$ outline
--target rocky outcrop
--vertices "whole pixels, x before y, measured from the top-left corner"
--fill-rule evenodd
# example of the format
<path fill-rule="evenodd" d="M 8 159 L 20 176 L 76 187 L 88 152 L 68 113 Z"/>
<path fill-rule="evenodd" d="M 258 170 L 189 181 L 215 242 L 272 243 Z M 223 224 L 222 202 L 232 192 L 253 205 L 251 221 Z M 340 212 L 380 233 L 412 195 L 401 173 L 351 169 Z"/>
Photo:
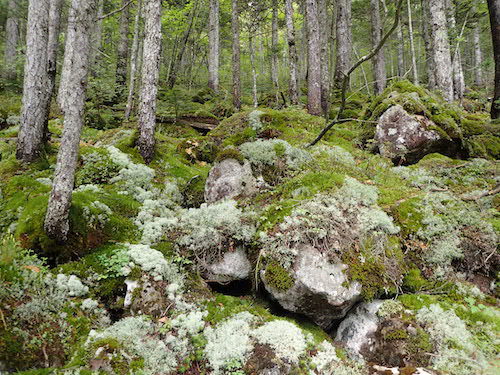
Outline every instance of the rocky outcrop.
<path fill-rule="evenodd" d="M 334 321 L 344 317 L 349 309 L 361 298 L 361 285 L 357 282 L 349 283 L 344 271 L 348 267 L 341 263 L 331 263 L 326 256 L 313 247 L 308 245 L 301 249 L 290 272 L 290 276 L 294 284 L 286 290 L 276 288 L 266 275 L 267 269 L 261 270 L 261 277 L 266 289 L 273 298 L 277 300 L 282 307 L 290 311 L 300 313 L 309 317 L 318 325 L 325 329 L 329 329 Z"/>
<path fill-rule="evenodd" d="M 435 130 L 436 126 L 432 121 L 423 116 L 417 115 L 410 115 L 401 105 L 394 105 L 385 111 L 379 119 L 377 125 L 375 135 L 375 140 L 381 155 L 397 160 L 401 160 L 406 163 L 412 163 L 417 161 L 427 154 L 434 152 L 449 153 L 451 147 L 454 143 L 444 138 Z"/>
<path fill-rule="evenodd" d="M 250 196 L 256 192 L 256 180 L 253 176 L 251 166 L 246 160 L 243 165 L 238 161 L 234 159 L 225 159 L 215 165 L 211 170 L 208 177 L 205 188 L 205 202 L 212 203 L 223 199 L 240 198 Z"/>
<path fill-rule="evenodd" d="M 220 261 L 207 265 L 207 269 L 205 277 L 211 281 L 222 283 L 226 283 L 232 281 L 247 279 L 250 275 L 251 269 L 251 265 L 243 248 L 239 247 L 234 251 L 230 251 L 226 252 Z"/>
<path fill-rule="evenodd" d="M 377 331 L 379 324 L 379 319 L 376 314 L 383 302 L 378 300 L 372 302 L 359 304 L 341 323 L 338 328 L 335 340 L 345 348 L 351 357 L 358 359 L 362 359 L 361 351 L 373 345 L 374 341 L 373 334 Z"/>

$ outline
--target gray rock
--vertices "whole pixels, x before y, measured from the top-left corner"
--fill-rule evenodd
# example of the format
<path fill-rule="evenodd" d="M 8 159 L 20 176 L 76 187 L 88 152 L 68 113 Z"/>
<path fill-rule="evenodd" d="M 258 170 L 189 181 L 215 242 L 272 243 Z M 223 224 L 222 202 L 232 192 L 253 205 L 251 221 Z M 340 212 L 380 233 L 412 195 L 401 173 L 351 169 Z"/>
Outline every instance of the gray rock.
<path fill-rule="evenodd" d="M 317 324 L 327 330 L 334 321 L 344 317 L 349 309 L 360 299 L 361 285 L 357 282 L 353 282 L 347 285 L 348 279 L 344 272 L 347 266 L 341 263 L 331 263 L 326 256 L 311 246 L 303 246 L 290 272 L 294 280 L 294 285 L 286 291 L 276 289 L 266 282 L 265 270 L 261 271 L 261 277 L 267 291 L 287 310 L 303 314 L 309 317 Z"/>
<path fill-rule="evenodd" d="M 399 105 L 394 105 L 381 115 L 378 121 L 375 134 L 375 140 L 381 155 L 391 158 L 391 159 L 402 158 L 406 161 L 411 162 L 417 161 L 422 157 L 431 152 L 438 152 L 445 147 L 449 147 L 450 142 L 444 139 L 435 131 L 429 128 L 436 125 L 430 120 L 423 116 L 415 115 L 410 115 L 404 108 Z"/>
<path fill-rule="evenodd" d="M 249 162 L 246 161 L 242 166 L 239 161 L 232 159 L 225 159 L 214 166 L 210 172 L 205 187 L 205 202 L 212 203 L 224 199 L 238 198 L 250 196 L 257 192 L 256 180 L 252 174 L 252 170 Z"/>
<path fill-rule="evenodd" d="M 335 341 L 341 344 L 346 349 L 350 356 L 356 359 L 362 359 L 361 348 L 365 349 L 375 343 L 372 335 L 377 331 L 380 321 L 376 313 L 384 301 L 377 300 L 372 302 L 359 304 L 341 323 L 338 328 Z"/>
<path fill-rule="evenodd" d="M 207 267 L 206 277 L 212 281 L 221 282 L 228 282 L 238 280 L 243 280 L 249 278 L 252 267 L 243 248 L 239 247 L 234 251 L 229 251 L 225 253 L 223 257 L 219 262 L 208 265 Z"/>

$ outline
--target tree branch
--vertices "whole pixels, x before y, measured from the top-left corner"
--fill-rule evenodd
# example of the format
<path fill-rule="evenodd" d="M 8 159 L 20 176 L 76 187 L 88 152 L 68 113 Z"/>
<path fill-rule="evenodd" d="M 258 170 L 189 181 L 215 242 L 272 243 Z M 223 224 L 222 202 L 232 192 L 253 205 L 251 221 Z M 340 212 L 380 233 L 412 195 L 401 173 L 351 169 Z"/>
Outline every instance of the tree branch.
<path fill-rule="evenodd" d="M 133 1 L 134 0 L 130 0 L 130 1 L 120 8 L 102 16 L 98 17 L 98 20 L 102 20 L 111 16 L 122 11 L 130 5 Z"/>
<path fill-rule="evenodd" d="M 396 29 L 399 23 L 403 0 L 397 0 L 397 6 L 393 24 L 391 28 L 384 36 L 378 45 L 368 54 L 360 58 L 350 69 L 344 76 L 342 83 L 341 101 L 341 105 L 336 117 L 333 121 L 324 128 L 314 141 L 309 144 L 308 147 L 316 145 L 333 126 L 341 121 L 342 116 L 346 106 L 346 97 L 349 80 L 352 73 L 361 65 L 365 62 L 371 59 L 380 51 L 387 41 L 390 36 Z"/>

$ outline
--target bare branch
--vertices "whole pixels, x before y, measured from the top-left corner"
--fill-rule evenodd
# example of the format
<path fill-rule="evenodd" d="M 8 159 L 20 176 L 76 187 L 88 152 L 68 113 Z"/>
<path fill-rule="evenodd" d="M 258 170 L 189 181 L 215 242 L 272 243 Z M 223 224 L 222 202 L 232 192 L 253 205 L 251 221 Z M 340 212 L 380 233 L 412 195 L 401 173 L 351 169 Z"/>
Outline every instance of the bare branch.
<path fill-rule="evenodd" d="M 133 1 L 134 0 L 130 0 L 130 1 L 120 8 L 109 13 L 99 17 L 98 20 L 102 20 L 109 17 L 113 16 L 113 15 L 122 11 L 130 5 Z"/>

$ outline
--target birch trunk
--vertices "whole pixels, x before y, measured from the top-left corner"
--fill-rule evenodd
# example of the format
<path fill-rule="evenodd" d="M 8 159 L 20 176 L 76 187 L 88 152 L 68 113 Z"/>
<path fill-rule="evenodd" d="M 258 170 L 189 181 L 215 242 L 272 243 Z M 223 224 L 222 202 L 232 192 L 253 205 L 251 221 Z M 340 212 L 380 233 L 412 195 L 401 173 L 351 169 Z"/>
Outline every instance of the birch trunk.
<path fill-rule="evenodd" d="M 123 8 L 120 15 L 119 33 L 120 37 L 117 49 L 116 81 L 116 100 L 122 100 L 126 92 L 127 72 L 129 52 L 129 42 L 130 20 L 130 9 L 129 0 L 122 0 L 121 4 Z"/>
<path fill-rule="evenodd" d="M 219 12 L 219 0 L 210 0 L 209 23 L 209 46 L 208 67 L 209 77 L 208 86 L 217 93 L 219 89 L 219 63 L 220 53 L 219 55 L 220 43 L 219 39 L 220 37 Z"/>
<path fill-rule="evenodd" d="M 134 23 L 134 34 L 133 38 L 130 63 L 129 84 L 127 103 L 124 118 L 125 116 L 125 121 L 129 121 L 133 106 L 134 99 L 135 95 L 135 88 L 137 76 L 137 69 L 139 53 L 139 41 L 140 25 L 142 6 L 142 0 L 138 0 L 135 18 Z"/>
<path fill-rule="evenodd" d="M 308 32 L 308 40 L 307 44 L 308 54 L 308 102 L 307 106 L 309 114 L 320 116 L 322 113 L 322 87 L 321 82 L 322 78 L 321 73 L 321 55 L 320 50 L 321 46 L 319 25 L 318 18 L 318 13 L 317 0 L 306 0 L 306 13 Z"/>
<path fill-rule="evenodd" d="M 411 51 L 412 63 L 413 78 L 413 82 L 415 85 L 419 85 L 419 79 L 416 59 L 416 55 L 414 41 L 414 37 L 412 21 L 412 17 L 411 0 L 407 0 L 408 13 L 409 31 L 410 47 Z"/>
<path fill-rule="evenodd" d="M 138 148 L 145 162 L 150 163 L 154 157 L 155 140 L 154 136 L 156 120 L 156 106 L 158 86 L 160 61 L 161 39 L 161 0 L 146 0 L 144 12 L 145 24 L 145 33 L 143 49 L 143 56 L 141 86 L 141 91 L 139 107 L 139 117 L 138 121 L 139 131 Z"/>
<path fill-rule="evenodd" d="M 493 45 L 495 65 L 495 71 L 494 92 L 491 111 L 491 115 L 492 119 L 496 119 L 500 118 L 500 4 L 498 0 L 488 0 L 488 6 L 489 10 Z"/>
<path fill-rule="evenodd" d="M 320 51 L 321 67 L 321 75 L 322 79 L 321 84 L 322 93 L 321 97 L 323 114 L 327 117 L 329 110 L 330 77 L 329 68 L 329 58 L 328 49 L 329 33 L 327 7 L 327 0 L 318 0 L 318 16 L 320 35 L 320 43 L 321 47 Z"/>
<path fill-rule="evenodd" d="M 432 39 L 432 27 L 430 23 L 430 13 L 429 4 L 428 0 L 421 0 L 422 14 L 422 23 L 424 43 L 425 47 L 426 59 L 426 69 L 428 85 L 428 88 L 432 90 L 436 87 L 434 54 Z"/>
<path fill-rule="evenodd" d="M 62 109 L 64 116 L 64 128 L 56 165 L 52 189 L 49 200 L 44 226 L 48 236 L 62 242 L 67 241 L 69 230 L 69 213 L 74 185 L 74 177 L 77 164 L 80 138 L 83 122 L 87 79 L 91 54 L 91 38 L 90 31 L 96 20 L 97 0 L 72 0 L 69 18 L 63 69 L 64 75 L 72 78 L 66 80 L 60 90 L 61 95 L 66 97 Z"/>
<path fill-rule="evenodd" d="M 337 45 L 336 46 L 337 53 L 336 54 L 336 64 L 334 78 L 334 88 L 340 90 L 342 87 L 342 82 L 345 75 L 351 66 L 352 42 L 352 29 L 351 14 L 352 0 L 337 0 L 337 11 L 336 34 Z"/>
<path fill-rule="evenodd" d="M 441 91 L 443 96 L 448 102 L 452 102 L 454 97 L 452 74 L 452 64 L 449 39 L 446 18 L 445 0 L 429 0 L 429 19 L 431 30 L 430 30 L 432 37 L 432 46 L 433 60 L 435 64 L 435 78 L 436 88 Z"/>
<path fill-rule="evenodd" d="M 276 103 L 277 105 L 279 98 L 279 88 L 278 65 L 278 11 L 278 0 L 273 0 L 272 5 L 272 42 L 271 49 L 272 53 L 271 60 L 271 76 L 274 92 L 275 90 Z"/>
<path fill-rule="evenodd" d="M 15 80 L 17 77 L 16 69 L 17 49 L 19 42 L 20 31 L 19 10 L 18 0 L 9 0 L 8 5 L 8 16 L 5 27 L 5 49 L 4 54 L 5 74 L 5 78 L 9 80 Z"/>
<path fill-rule="evenodd" d="M 47 120 L 48 101 L 50 99 L 47 50 L 48 46 L 49 11 L 50 5 L 48 1 L 30 1 L 28 9 L 28 24 L 26 40 L 26 53 L 24 82 L 21 117 L 21 123 L 18 138 L 16 157 L 24 162 L 32 162 L 39 158 L 44 146 L 44 138 L 45 124 Z"/>
<path fill-rule="evenodd" d="M 239 13 L 239 9 L 238 0 L 232 0 L 232 21 L 231 25 L 232 29 L 232 76 L 233 80 L 232 85 L 232 90 L 233 104 L 236 109 L 239 110 L 241 109 L 241 72 L 240 49 L 240 36 Z"/>
<path fill-rule="evenodd" d="M 483 81 L 482 62 L 483 64 L 482 52 L 480 42 L 480 28 L 478 24 L 476 24 L 473 30 L 473 37 L 474 59 L 474 77 L 475 85 L 479 87 L 483 87 Z"/>
<path fill-rule="evenodd" d="M 374 56 L 373 61 L 374 83 L 374 90 L 376 96 L 382 93 L 386 86 L 386 74 L 385 59 L 384 48 L 382 47 L 378 53 Z M 372 37 L 372 45 L 377 46 L 380 42 L 382 38 L 383 30 L 383 26 L 381 22 L 379 0 L 370 0 L 371 4 Z"/>
<path fill-rule="evenodd" d="M 293 4 L 292 0 L 285 0 L 285 13 L 287 32 L 287 38 L 289 58 L 289 89 L 290 100 L 292 105 L 296 105 L 299 103 L 298 84 L 298 58 L 297 53 L 295 33 L 295 29 L 293 19 Z"/>

